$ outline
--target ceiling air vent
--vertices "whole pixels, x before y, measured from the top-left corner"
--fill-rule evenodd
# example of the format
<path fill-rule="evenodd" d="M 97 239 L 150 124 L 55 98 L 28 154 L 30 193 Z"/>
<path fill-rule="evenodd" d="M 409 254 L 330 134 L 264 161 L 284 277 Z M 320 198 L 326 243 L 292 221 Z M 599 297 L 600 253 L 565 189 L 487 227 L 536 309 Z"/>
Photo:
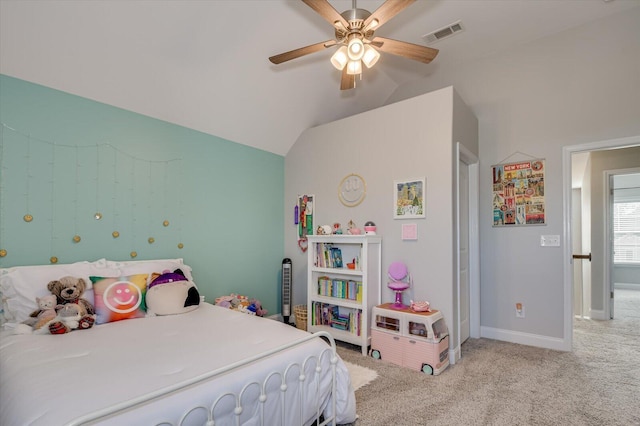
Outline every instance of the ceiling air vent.
<path fill-rule="evenodd" d="M 464 28 L 460 20 L 447 26 L 422 36 L 423 39 L 429 44 L 452 36 L 464 30 Z"/>

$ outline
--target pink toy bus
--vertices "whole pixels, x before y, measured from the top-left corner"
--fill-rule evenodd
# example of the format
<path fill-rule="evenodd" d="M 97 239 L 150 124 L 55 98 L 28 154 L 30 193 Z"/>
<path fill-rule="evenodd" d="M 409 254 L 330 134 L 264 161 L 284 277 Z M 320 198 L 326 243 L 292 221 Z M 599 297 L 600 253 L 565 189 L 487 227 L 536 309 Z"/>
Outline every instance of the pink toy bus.
<path fill-rule="evenodd" d="M 372 337 L 370 354 L 373 358 L 382 360 L 423 372 L 430 375 L 438 375 L 449 366 L 449 339 L 448 330 L 442 313 L 436 310 L 428 312 L 415 312 L 408 308 L 402 309 L 392 309 L 389 303 L 373 307 L 372 318 Z"/>

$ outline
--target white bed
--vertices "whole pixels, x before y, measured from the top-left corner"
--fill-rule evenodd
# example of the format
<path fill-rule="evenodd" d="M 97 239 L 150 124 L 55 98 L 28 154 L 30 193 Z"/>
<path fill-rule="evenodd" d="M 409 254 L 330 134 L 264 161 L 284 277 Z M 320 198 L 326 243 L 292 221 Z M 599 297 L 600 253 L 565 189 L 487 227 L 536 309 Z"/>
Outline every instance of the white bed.
<path fill-rule="evenodd" d="M 17 335 L 8 330 L 2 332 L 0 344 L 0 425 L 73 425 L 77 424 L 134 425 L 205 425 L 301 425 L 312 424 L 320 415 L 339 424 L 355 422 L 355 397 L 345 365 L 336 353 L 334 344 L 279 322 L 203 303 L 195 310 L 182 314 L 132 319 L 97 325 L 88 330 L 77 330 L 61 335 Z M 116 413 L 96 418 L 112 411 Z"/>

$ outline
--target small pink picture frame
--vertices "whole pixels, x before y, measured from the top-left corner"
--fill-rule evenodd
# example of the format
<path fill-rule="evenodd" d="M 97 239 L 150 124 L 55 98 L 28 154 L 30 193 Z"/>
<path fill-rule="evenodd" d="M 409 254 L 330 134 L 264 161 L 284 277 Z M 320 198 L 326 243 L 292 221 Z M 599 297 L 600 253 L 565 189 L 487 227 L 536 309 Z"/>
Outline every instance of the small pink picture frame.
<path fill-rule="evenodd" d="M 416 240 L 418 239 L 417 230 L 417 224 L 403 224 L 402 227 L 402 240 Z"/>

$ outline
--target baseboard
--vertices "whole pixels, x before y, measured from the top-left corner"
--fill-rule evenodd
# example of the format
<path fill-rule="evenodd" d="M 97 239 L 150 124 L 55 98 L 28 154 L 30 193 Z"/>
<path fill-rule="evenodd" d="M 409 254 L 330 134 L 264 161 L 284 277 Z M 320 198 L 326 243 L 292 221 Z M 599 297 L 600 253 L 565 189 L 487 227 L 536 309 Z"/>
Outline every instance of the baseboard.
<path fill-rule="evenodd" d="M 268 319 L 277 320 L 275 321 L 283 322 L 284 320 L 281 314 L 279 313 L 277 314 L 272 315 L 265 317 Z"/>
<path fill-rule="evenodd" d="M 457 348 L 451 349 L 449 351 L 449 361 L 451 365 L 453 365 L 459 360 L 461 356 L 460 351 L 460 346 L 455 347 Z"/>
<path fill-rule="evenodd" d="M 615 283 L 614 285 L 614 289 L 618 289 L 633 290 L 640 291 L 640 284 L 630 283 Z"/>
<path fill-rule="evenodd" d="M 597 310 L 591 309 L 589 315 L 590 318 L 594 320 L 605 320 L 607 319 L 604 310 Z"/>
<path fill-rule="evenodd" d="M 558 338 L 527 333 L 481 326 L 481 337 L 508 342 L 549 349 L 563 351 L 571 351 L 571 342 L 567 342 L 562 338 Z"/>

